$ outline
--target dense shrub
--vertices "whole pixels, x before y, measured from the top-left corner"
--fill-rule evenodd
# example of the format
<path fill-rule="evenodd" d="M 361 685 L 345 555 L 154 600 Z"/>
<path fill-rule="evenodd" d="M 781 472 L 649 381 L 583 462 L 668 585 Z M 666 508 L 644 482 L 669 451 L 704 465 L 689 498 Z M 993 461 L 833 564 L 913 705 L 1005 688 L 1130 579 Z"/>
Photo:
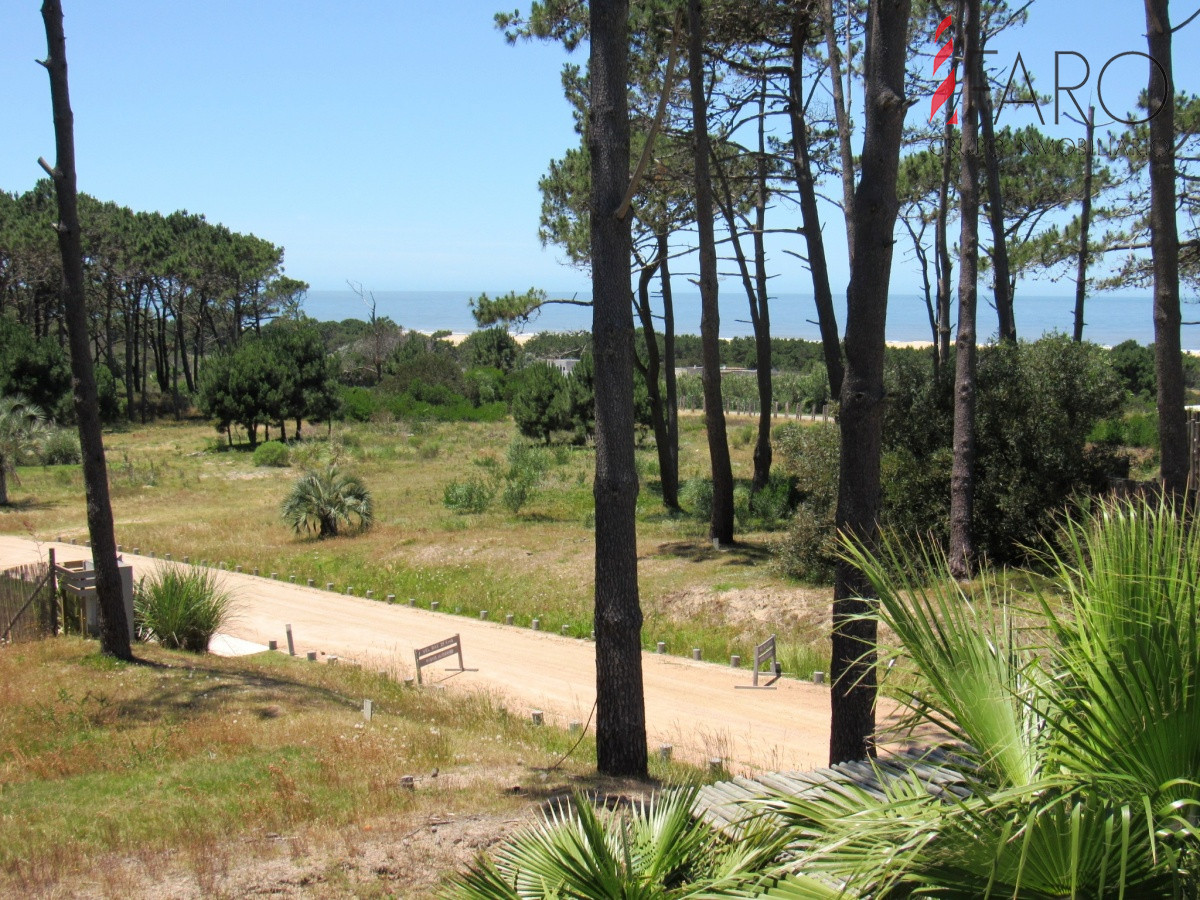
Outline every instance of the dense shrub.
<path fill-rule="evenodd" d="M 553 432 L 567 427 L 565 408 L 566 379 L 557 368 L 544 363 L 536 363 L 524 369 L 516 376 L 512 399 L 512 414 L 521 435 L 548 443 Z"/>
<path fill-rule="evenodd" d="M 164 647 L 200 653 L 205 652 L 212 637 L 232 615 L 233 597 L 220 587 L 216 573 L 194 567 L 172 567 L 163 569 L 138 583 L 135 593 L 135 620 L 142 638 L 155 640 Z"/>
<path fill-rule="evenodd" d="M 365 387 L 344 387 L 341 393 L 341 414 L 347 420 L 363 422 L 370 421 L 379 407 L 377 395 Z"/>
<path fill-rule="evenodd" d="M 778 455 L 778 467 L 791 479 L 789 486 L 794 485 L 796 505 L 791 517 L 788 534 L 776 547 L 776 557 L 781 570 L 789 576 L 812 582 L 826 582 L 833 578 L 837 550 L 834 525 L 837 496 L 840 434 L 833 423 L 818 423 L 811 425 L 789 424 L 776 429 L 774 439 Z"/>
<path fill-rule="evenodd" d="M 713 495 L 713 488 L 711 478 L 695 477 L 686 480 L 681 484 L 679 492 L 680 505 L 687 512 L 700 521 L 709 521 L 712 515 Z"/>
<path fill-rule="evenodd" d="M 289 448 L 284 444 L 277 441 L 268 441 L 258 446 L 253 455 L 253 462 L 256 467 L 287 467 L 289 463 Z"/>
<path fill-rule="evenodd" d="M 458 348 L 459 354 L 467 368 L 492 368 L 507 374 L 512 372 L 516 367 L 523 354 L 520 346 L 504 327 L 498 326 L 472 332 Z"/>
<path fill-rule="evenodd" d="M 495 495 L 495 488 L 486 480 L 475 477 L 463 481 L 453 480 L 444 487 L 443 503 L 446 508 L 455 512 L 476 514 L 486 512 Z"/>
<path fill-rule="evenodd" d="M 507 458 L 508 467 L 504 475 L 504 484 L 501 496 L 501 501 L 505 508 L 515 515 L 531 500 L 550 465 L 550 457 L 545 449 L 533 447 L 519 438 L 514 438 L 508 449 Z"/>
<path fill-rule="evenodd" d="M 77 433 L 70 429 L 52 429 L 42 443 L 39 452 L 40 461 L 42 465 L 58 465 L 79 464 L 81 460 L 81 450 Z"/>

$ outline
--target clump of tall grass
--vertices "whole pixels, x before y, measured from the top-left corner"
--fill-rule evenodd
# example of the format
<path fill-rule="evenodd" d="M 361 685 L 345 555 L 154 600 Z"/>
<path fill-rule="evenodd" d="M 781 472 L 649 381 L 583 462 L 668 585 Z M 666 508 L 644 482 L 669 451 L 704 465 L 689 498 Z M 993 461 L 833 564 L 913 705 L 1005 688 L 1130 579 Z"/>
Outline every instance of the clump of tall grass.
<path fill-rule="evenodd" d="M 163 569 L 139 582 L 135 595 L 135 618 L 143 638 L 156 640 L 162 647 L 200 653 L 205 652 L 212 637 L 231 617 L 235 603 L 232 594 L 220 586 L 216 573 L 196 568 L 181 567 Z"/>

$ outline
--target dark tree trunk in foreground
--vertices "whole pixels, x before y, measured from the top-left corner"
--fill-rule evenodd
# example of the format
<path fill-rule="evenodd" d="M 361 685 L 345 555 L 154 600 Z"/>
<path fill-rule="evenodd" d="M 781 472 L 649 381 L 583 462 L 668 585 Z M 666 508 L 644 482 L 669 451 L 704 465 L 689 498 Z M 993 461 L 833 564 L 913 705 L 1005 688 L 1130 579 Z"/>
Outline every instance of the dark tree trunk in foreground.
<path fill-rule="evenodd" d="M 73 121 L 69 97 L 62 10 L 60 0 L 45 0 L 42 9 L 49 53 L 43 64 L 49 71 L 56 138 L 56 165 L 49 170 L 55 184 L 59 218 L 57 229 L 64 274 L 64 303 L 73 377 L 73 401 L 79 429 L 89 532 L 96 576 L 101 652 L 130 661 L 132 656 L 120 578 L 93 366 L 89 348 L 84 291 L 83 257 L 78 213 Z"/>
<path fill-rule="evenodd" d="M 633 370 L 634 366 L 633 325 L 629 273 L 632 251 L 629 219 L 616 218 L 629 180 L 630 135 L 626 89 L 628 58 L 628 0 L 594 1 L 590 4 L 591 45 L 588 143 L 592 161 L 591 228 L 596 435 L 595 514 L 595 605 L 598 769 L 604 774 L 644 778 L 648 772 L 640 636 L 642 621 L 638 592 L 635 508 L 639 484 L 634 461 Z"/>
<path fill-rule="evenodd" d="M 880 468 L 884 398 L 883 378 L 886 312 L 893 250 L 893 233 L 898 210 L 896 190 L 899 154 L 906 103 L 904 95 L 906 40 L 910 9 L 910 0 L 871 0 L 867 25 L 865 131 L 861 165 L 861 179 L 854 200 L 854 250 L 847 301 L 846 360 L 839 419 L 841 440 L 839 483 L 836 523 L 840 531 L 870 547 L 876 543 L 880 494 Z M 874 755 L 876 681 L 875 662 L 877 629 L 874 621 L 855 618 L 873 608 L 871 587 L 858 569 L 839 562 L 836 576 L 833 613 L 830 762 L 834 763 Z"/>
<path fill-rule="evenodd" d="M 1077 343 L 1082 342 L 1085 323 L 1084 314 L 1087 291 L 1087 272 L 1089 264 L 1089 244 L 1093 181 L 1094 135 L 1094 107 L 1089 106 L 1086 140 L 1084 187 L 1080 220 L 1080 232 L 1076 279 L 1076 289 L 1073 330 L 1073 340 Z"/>
<path fill-rule="evenodd" d="M 793 167 L 798 192 L 807 251 L 807 259 L 812 279 L 815 303 L 825 365 L 832 397 L 840 396 L 843 373 L 842 352 L 833 301 L 811 160 L 808 148 L 809 140 L 805 107 L 803 76 L 804 50 L 809 24 L 804 7 L 798 7 L 793 19 L 791 42 L 792 57 L 789 72 L 789 115 L 792 133 Z"/>
<path fill-rule="evenodd" d="M 707 129 L 707 108 L 703 51 L 703 30 L 700 0 L 688 0 L 689 51 L 689 72 L 692 108 L 696 220 L 698 233 L 701 303 L 702 377 L 706 426 L 712 474 L 713 494 L 710 537 L 721 544 L 732 544 L 734 520 L 733 480 L 723 404 L 720 365 L 717 259 L 713 221 L 713 197 L 710 170 L 710 150 Z"/>
<path fill-rule="evenodd" d="M 967 0 L 962 27 L 965 60 L 971 61 L 964 68 L 963 108 L 961 142 L 960 259 L 959 306 L 954 400 L 953 453 L 951 493 L 949 565 L 954 578 L 970 578 L 975 556 L 972 528 L 976 433 L 975 412 L 977 342 L 976 337 L 979 240 L 979 145 L 980 91 L 986 89 L 978 53 L 980 30 L 980 0 Z M 1001 280 L 997 276 L 997 292 Z"/>
<path fill-rule="evenodd" d="M 1179 288 L 1179 245 L 1176 216 L 1176 174 L 1172 42 L 1168 0 L 1145 0 L 1148 48 L 1151 59 L 1148 92 L 1150 118 L 1150 218 L 1154 281 L 1155 358 L 1162 480 L 1165 491 L 1182 495 L 1187 486 L 1188 455 L 1180 331 L 1181 319 Z"/>

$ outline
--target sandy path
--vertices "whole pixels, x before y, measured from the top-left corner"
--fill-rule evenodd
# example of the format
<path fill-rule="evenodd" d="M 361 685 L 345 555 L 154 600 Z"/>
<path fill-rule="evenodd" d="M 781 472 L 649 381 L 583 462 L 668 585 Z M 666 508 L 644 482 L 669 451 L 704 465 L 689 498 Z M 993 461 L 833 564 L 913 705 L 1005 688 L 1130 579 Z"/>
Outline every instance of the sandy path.
<path fill-rule="evenodd" d="M 424 670 L 426 679 L 454 691 L 487 690 L 502 698 L 511 711 L 540 709 L 556 724 L 587 720 L 595 698 L 594 645 L 589 641 L 353 597 L 251 575 L 223 572 L 222 577 L 239 599 L 237 616 L 225 630 L 233 636 L 265 645 L 272 638 L 286 649 L 285 624 L 292 624 L 297 654 L 312 650 L 376 668 L 412 674 L 412 650 L 460 633 L 467 667 L 478 671 L 448 673 L 439 662 Z M 785 678 L 772 690 L 736 690 L 735 685 L 750 684 L 749 672 L 720 665 L 643 652 L 643 669 L 649 745 L 672 744 L 677 757 L 699 763 L 720 755 L 735 772 L 759 769 L 808 769 L 826 764 L 829 735 L 829 688 Z M 89 557 L 88 548 L 0 535 L 0 568 L 43 559 L 53 546 L 60 562 Z M 124 554 L 138 579 L 163 562 L 146 557 Z"/>

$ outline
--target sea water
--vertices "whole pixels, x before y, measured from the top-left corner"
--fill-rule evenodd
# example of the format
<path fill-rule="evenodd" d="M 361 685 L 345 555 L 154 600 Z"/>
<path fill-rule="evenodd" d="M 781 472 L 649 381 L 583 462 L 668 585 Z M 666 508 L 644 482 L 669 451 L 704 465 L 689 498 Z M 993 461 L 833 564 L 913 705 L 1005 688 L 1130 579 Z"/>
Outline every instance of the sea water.
<path fill-rule="evenodd" d="M 443 330 L 461 334 L 476 329 L 468 302 L 477 292 L 451 291 L 375 291 L 376 313 L 406 328 L 427 333 Z M 1131 338 L 1141 344 L 1153 343 L 1152 298 L 1149 293 L 1138 295 L 1097 294 L 1086 299 L 1084 339 L 1109 347 Z M 1019 337 L 1032 339 L 1051 332 L 1073 333 L 1074 297 L 1027 294 L 1017 291 L 1014 312 Z M 783 293 L 770 299 L 771 332 L 774 337 L 819 340 L 815 306 L 811 295 Z M 887 340 L 893 342 L 931 341 L 932 337 L 926 303 L 920 296 L 900 294 L 889 298 L 886 327 Z M 310 291 L 303 306 L 306 313 L 317 320 L 367 319 L 370 310 L 353 291 Z M 527 332 L 591 330 L 591 309 L 576 305 L 547 305 L 523 330 Z M 725 338 L 753 335 L 747 302 L 742 291 L 723 284 L 720 296 L 720 335 Z M 676 330 L 680 334 L 699 334 L 700 298 L 696 292 L 677 292 L 673 294 Z M 976 328 L 982 342 L 996 337 L 997 313 L 981 298 Z M 1200 352 L 1200 326 L 1184 325 L 1181 336 L 1184 349 Z M 845 296 L 834 299 L 840 334 L 845 332 Z M 1194 301 L 1183 305 L 1184 322 L 1200 320 L 1200 311 Z M 585 300 L 591 295 L 573 292 L 548 293 L 549 297 Z M 656 297 L 654 310 L 661 311 L 661 303 Z"/>

